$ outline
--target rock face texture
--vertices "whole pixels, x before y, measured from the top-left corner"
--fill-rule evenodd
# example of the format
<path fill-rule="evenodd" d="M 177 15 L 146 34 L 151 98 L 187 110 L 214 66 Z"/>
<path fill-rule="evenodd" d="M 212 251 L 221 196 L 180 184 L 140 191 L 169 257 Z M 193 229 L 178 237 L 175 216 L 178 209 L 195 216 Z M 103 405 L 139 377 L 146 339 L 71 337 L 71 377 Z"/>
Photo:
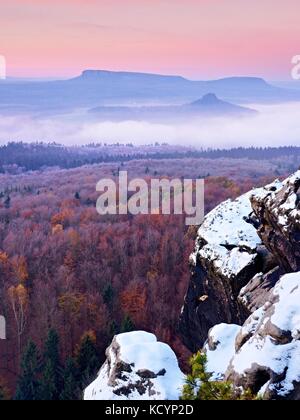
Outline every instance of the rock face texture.
<path fill-rule="evenodd" d="M 106 352 L 107 359 L 100 371 L 97 379 L 85 390 L 84 400 L 179 400 L 184 382 L 184 376 L 179 368 L 176 356 L 169 346 L 163 343 L 158 342 L 155 336 L 145 332 L 137 331 L 132 333 L 121 334 L 115 337 L 111 345 Z"/>
<path fill-rule="evenodd" d="M 286 180 L 278 190 L 271 190 L 269 194 L 254 194 L 251 199 L 252 207 L 254 211 L 254 219 L 256 219 L 258 233 L 262 241 L 277 260 L 278 264 L 287 272 L 299 271 L 300 269 L 300 180 L 300 170 L 297 173 Z"/>
<path fill-rule="evenodd" d="M 236 200 L 223 203 L 208 215 L 199 230 L 195 252 L 191 257 L 192 267 L 192 278 L 181 317 L 181 331 L 185 342 L 192 351 L 200 350 L 209 328 L 208 336 L 204 348 L 208 358 L 208 369 L 216 380 L 223 379 L 231 381 L 236 385 L 260 394 L 265 399 L 300 399 L 300 190 L 300 170 L 283 182 L 277 181 L 261 189 L 254 190 Z"/>
<path fill-rule="evenodd" d="M 246 194 L 234 201 L 229 200 L 221 204 L 210 213 L 206 217 L 198 232 L 195 251 L 191 257 L 191 282 L 186 297 L 180 320 L 180 329 L 184 342 L 193 353 L 203 346 L 210 328 L 221 322 L 242 324 L 250 314 L 250 310 L 238 296 L 242 288 L 246 286 L 256 274 L 266 272 L 277 265 L 266 248 L 262 243 L 256 229 L 251 222 L 250 217 L 252 212 L 251 201 L 252 194 L 263 196 L 267 193 L 263 188 Z"/>
<path fill-rule="evenodd" d="M 267 302 L 250 316 L 243 326 L 225 325 L 216 326 L 210 331 L 208 342 L 205 349 L 208 357 L 208 368 L 214 373 L 214 378 L 224 378 L 231 381 L 245 389 L 250 389 L 265 399 L 300 399 L 300 272 L 284 275 L 276 285 Z"/>
<path fill-rule="evenodd" d="M 195 251 L 191 257 L 191 280 L 180 319 L 180 330 L 184 342 L 190 350 L 194 352 L 200 349 L 206 340 L 208 332 L 214 325 L 225 322 L 242 325 L 250 314 L 262 306 L 268 299 L 275 285 L 283 274 L 300 270 L 300 215 L 299 204 L 300 170 L 283 182 L 277 181 L 263 188 L 254 190 L 233 201 L 226 201 L 208 214 L 198 232 Z"/>

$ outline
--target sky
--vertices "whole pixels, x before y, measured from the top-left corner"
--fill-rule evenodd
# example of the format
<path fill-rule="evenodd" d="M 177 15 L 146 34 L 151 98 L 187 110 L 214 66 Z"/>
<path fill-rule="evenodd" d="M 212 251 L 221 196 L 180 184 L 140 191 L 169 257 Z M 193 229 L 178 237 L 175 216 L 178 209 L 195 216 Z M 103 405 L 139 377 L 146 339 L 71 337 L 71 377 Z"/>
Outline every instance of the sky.
<path fill-rule="evenodd" d="M 0 18 L 0 55 L 5 56 L 7 64 L 7 75 L 13 77 L 57 77 L 64 78 L 79 74 L 86 69 L 102 69 L 152 72 L 166 74 L 179 74 L 192 79 L 207 79 L 237 75 L 263 77 L 270 80 L 291 80 L 292 57 L 300 53 L 300 4 L 299 0 L 138 0 L 13 0 L 5 2 L 2 0 Z"/>

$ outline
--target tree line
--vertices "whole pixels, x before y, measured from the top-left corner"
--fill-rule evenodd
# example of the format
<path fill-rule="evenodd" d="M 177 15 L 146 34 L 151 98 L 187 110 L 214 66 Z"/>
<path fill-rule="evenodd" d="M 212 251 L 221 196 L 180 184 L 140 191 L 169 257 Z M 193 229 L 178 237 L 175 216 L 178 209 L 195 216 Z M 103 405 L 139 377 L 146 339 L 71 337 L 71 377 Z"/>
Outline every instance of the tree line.
<path fill-rule="evenodd" d="M 79 167 L 89 164 L 109 163 L 118 162 L 119 163 L 150 158 L 159 160 L 168 159 L 198 158 L 215 159 L 225 158 L 236 159 L 266 160 L 291 158 L 295 166 L 299 166 L 300 151 L 300 147 L 259 147 L 223 149 L 188 149 L 179 147 L 175 148 L 164 144 L 151 148 L 143 147 L 135 147 L 131 145 L 121 145 L 113 147 L 102 145 L 100 146 L 92 145 L 84 147 L 68 147 L 53 143 L 34 143 L 28 144 L 21 142 L 11 142 L 6 145 L 0 147 L 0 173 L 20 173 L 26 171 L 34 171 L 49 167 L 59 167 L 63 169 L 67 169 Z"/>

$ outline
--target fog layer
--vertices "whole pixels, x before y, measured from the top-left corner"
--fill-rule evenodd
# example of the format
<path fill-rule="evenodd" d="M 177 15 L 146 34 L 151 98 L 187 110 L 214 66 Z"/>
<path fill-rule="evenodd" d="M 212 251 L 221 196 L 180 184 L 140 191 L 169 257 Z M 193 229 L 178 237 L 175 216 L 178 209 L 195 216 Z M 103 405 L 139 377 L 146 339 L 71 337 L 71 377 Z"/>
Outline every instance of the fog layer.
<path fill-rule="evenodd" d="M 155 142 L 167 142 L 171 144 L 202 147 L 270 146 L 293 145 L 300 145 L 300 102 L 271 105 L 264 105 L 252 104 L 251 108 L 258 110 L 260 115 L 240 118 L 241 117 L 204 118 L 185 122 L 171 124 L 130 121 L 120 122 L 98 122 L 94 119 L 90 119 L 81 111 L 66 115 L 58 115 L 39 118 L 32 115 L 0 115 L 0 144 L 4 144 L 10 141 L 17 141 L 32 142 L 37 141 L 50 142 L 54 141 L 68 145 L 80 145 L 92 142 L 131 142 L 137 145 L 147 144 Z"/>

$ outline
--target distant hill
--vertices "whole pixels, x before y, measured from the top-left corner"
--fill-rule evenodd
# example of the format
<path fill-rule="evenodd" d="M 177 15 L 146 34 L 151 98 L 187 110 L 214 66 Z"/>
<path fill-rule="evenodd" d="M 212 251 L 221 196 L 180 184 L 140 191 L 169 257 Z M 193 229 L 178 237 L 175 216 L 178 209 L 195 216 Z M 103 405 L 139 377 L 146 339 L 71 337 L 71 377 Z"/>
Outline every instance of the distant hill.
<path fill-rule="evenodd" d="M 38 111 L 39 113 L 84 108 L 89 109 L 99 106 L 110 105 L 147 104 L 152 103 L 160 105 L 165 104 L 178 105 L 195 101 L 207 94 L 212 92 L 225 101 L 236 103 L 277 102 L 291 100 L 300 100 L 300 94 L 299 90 L 286 89 L 272 85 L 259 78 L 243 77 L 235 77 L 209 81 L 192 81 L 179 76 L 165 76 L 153 74 L 86 70 L 78 77 L 69 80 L 49 81 L 40 81 L 34 82 L 30 81 L 4 82 L 0 84 L 0 112 L 13 112 L 16 108 L 19 112 Z"/>
<path fill-rule="evenodd" d="M 220 100 L 213 92 L 205 95 L 200 99 L 191 103 L 183 105 L 167 106 L 162 106 L 140 107 L 136 106 L 130 107 L 124 107 L 102 106 L 91 109 L 90 113 L 96 116 L 100 120 L 120 121 L 129 120 L 141 121 L 139 120 L 169 122 L 196 118 L 205 116 L 206 117 L 224 116 L 229 115 L 233 116 L 256 115 L 257 112 L 249 108 L 239 106 Z"/>
<path fill-rule="evenodd" d="M 201 99 L 193 102 L 188 106 L 190 110 L 195 110 L 195 112 L 200 112 L 209 113 L 213 115 L 220 114 L 257 114 L 257 111 L 253 110 L 249 108 L 236 105 L 230 103 L 219 99 L 216 95 L 212 93 L 207 93 L 209 94 L 204 95 Z"/>

